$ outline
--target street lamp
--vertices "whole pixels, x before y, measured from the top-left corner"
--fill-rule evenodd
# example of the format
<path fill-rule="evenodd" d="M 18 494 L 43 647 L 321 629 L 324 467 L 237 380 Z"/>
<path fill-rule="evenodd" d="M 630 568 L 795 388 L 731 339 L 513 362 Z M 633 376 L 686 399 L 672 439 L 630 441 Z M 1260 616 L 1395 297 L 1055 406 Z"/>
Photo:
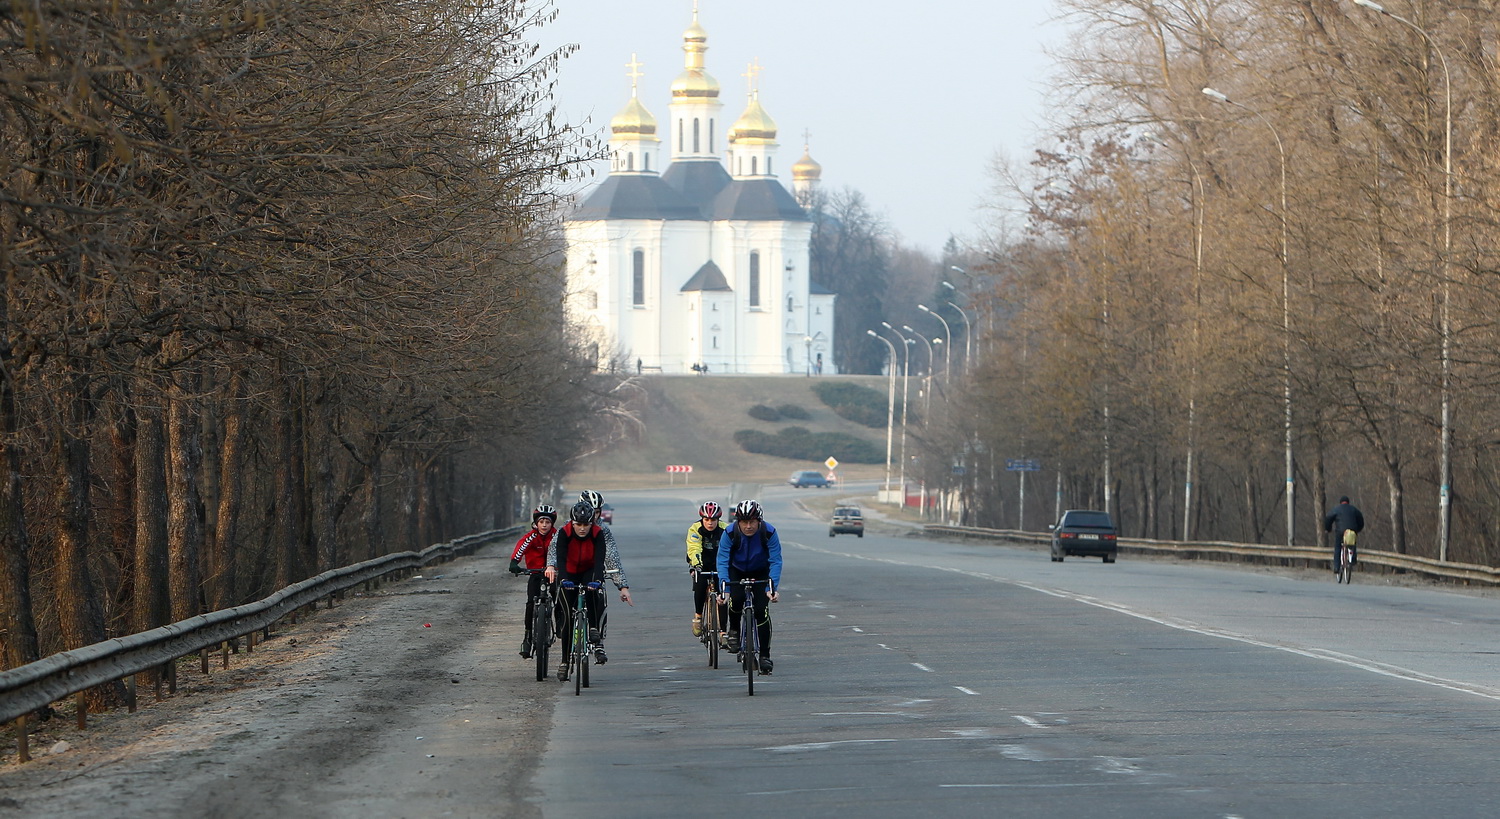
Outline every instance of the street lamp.
<path fill-rule="evenodd" d="M 949 351 L 951 348 L 951 332 L 950 327 L 946 321 L 939 314 L 922 304 L 917 304 L 918 309 L 938 319 L 943 325 L 947 342 L 944 350 L 945 354 L 945 379 L 949 376 L 951 363 L 949 357 Z M 967 368 L 967 360 L 965 365 Z"/>
<path fill-rule="evenodd" d="M 924 343 L 929 354 L 929 366 L 926 377 L 926 398 L 924 404 L 924 421 L 930 413 L 930 406 L 932 375 L 934 364 L 934 351 L 932 343 L 924 336 L 907 325 L 902 325 L 902 329 L 914 335 Z M 939 339 L 937 343 L 941 344 L 943 340 Z"/>
<path fill-rule="evenodd" d="M 1284 378 L 1284 450 L 1286 493 L 1286 546 L 1293 546 L 1295 522 L 1295 482 L 1292 446 L 1292 422 L 1291 337 L 1289 303 L 1289 276 L 1287 194 L 1287 166 L 1285 149 L 1279 133 L 1270 120 L 1258 111 L 1231 99 L 1226 95 L 1210 87 L 1204 87 L 1201 92 L 1213 100 L 1240 108 L 1259 118 L 1271 132 L 1278 148 L 1280 160 L 1280 209 Z"/>
<path fill-rule="evenodd" d="M 811 347 L 813 343 L 813 339 L 810 335 L 805 337 L 805 342 L 807 354 L 806 359 L 806 367 L 807 377 L 811 378 L 812 364 Z"/>
<path fill-rule="evenodd" d="M 970 367 L 972 327 L 964 310 L 951 300 L 947 304 L 957 310 L 963 320 L 965 329 L 965 373 Z M 951 283 L 943 280 L 942 285 L 952 291 L 956 297 L 961 292 Z M 967 275 L 967 271 L 957 266 L 949 266 L 954 270 Z"/>
<path fill-rule="evenodd" d="M 910 348 L 915 342 L 907 338 L 886 321 L 880 323 L 904 342 L 902 346 L 903 356 L 902 383 L 902 417 L 900 439 L 900 465 L 898 469 L 901 492 L 900 506 L 904 510 L 905 502 L 905 474 L 906 459 L 905 450 L 907 433 L 909 386 L 909 368 Z"/>
<path fill-rule="evenodd" d="M 1445 88 L 1444 191 L 1443 229 L 1444 235 L 1444 255 L 1441 267 L 1442 299 L 1440 321 L 1441 347 L 1441 397 L 1439 535 L 1439 560 L 1446 562 L 1451 530 L 1451 331 L 1450 316 L 1452 189 L 1452 82 L 1446 57 L 1430 34 L 1412 21 L 1390 12 L 1372 0 L 1352 0 L 1356 4 L 1401 23 L 1420 34 L 1438 56 L 1444 73 Z"/>
<path fill-rule="evenodd" d="M 879 340 L 889 348 L 890 354 L 888 361 L 888 415 L 886 457 L 885 487 L 888 491 L 890 487 L 892 450 L 894 408 L 895 348 L 891 342 L 872 330 L 867 330 L 867 335 Z"/>

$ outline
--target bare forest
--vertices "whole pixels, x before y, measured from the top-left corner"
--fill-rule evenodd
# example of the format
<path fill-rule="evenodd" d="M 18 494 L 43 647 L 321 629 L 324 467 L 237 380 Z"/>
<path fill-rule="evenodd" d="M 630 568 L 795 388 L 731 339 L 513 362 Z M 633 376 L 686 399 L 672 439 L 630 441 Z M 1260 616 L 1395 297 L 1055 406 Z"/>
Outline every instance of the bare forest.
<path fill-rule="evenodd" d="M 561 54 L 539 52 L 528 36 L 548 19 L 549 6 L 509 0 L 373 3 L 344 0 L 231 0 L 188 3 L 135 0 L 39 0 L 0 8 L 0 476 L 0 668 L 250 600 L 328 569 L 510 523 L 519 486 L 547 484 L 565 472 L 589 404 L 574 387 L 586 372 L 564 331 L 555 187 L 595 151 L 588 137 L 552 116 L 549 82 Z"/>
<path fill-rule="evenodd" d="M 1128 536 L 1317 545 L 1326 508 L 1345 493 L 1365 510 L 1369 547 L 1491 566 L 1500 559 L 1500 282 L 1496 276 L 1500 178 L 1500 10 L 1492 1 L 1385 0 L 1383 8 L 1347 0 L 1068 0 L 1075 35 L 1054 92 L 1057 128 L 1027 168 L 995 171 L 1028 210 L 1025 229 L 979 253 L 971 269 L 978 328 L 971 382 L 928 437 L 927 480 L 967 493 L 973 523 L 1015 526 L 1017 477 L 1004 471 L 1004 458 L 1036 457 L 1052 467 L 1028 488 L 1028 529 L 1048 522 L 1055 504 L 1112 509 Z"/>

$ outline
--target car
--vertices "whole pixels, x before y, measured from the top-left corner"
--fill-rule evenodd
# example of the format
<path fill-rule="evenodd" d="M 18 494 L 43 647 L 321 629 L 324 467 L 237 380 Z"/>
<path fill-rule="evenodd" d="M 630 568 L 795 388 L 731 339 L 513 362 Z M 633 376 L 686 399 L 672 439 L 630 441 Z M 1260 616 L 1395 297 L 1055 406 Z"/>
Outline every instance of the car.
<path fill-rule="evenodd" d="M 614 508 L 610 503 L 605 503 L 601 505 L 600 514 L 600 522 L 613 524 L 614 520 Z"/>
<path fill-rule="evenodd" d="M 1065 511 L 1057 523 L 1048 527 L 1052 531 L 1051 548 L 1051 561 L 1062 562 L 1066 556 L 1100 556 L 1104 563 L 1115 563 L 1118 551 L 1117 528 L 1108 514 L 1102 511 L 1073 509 Z"/>
<path fill-rule="evenodd" d="M 862 538 L 864 533 L 864 523 L 861 508 L 848 506 L 835 507 L 832 514 L 828 536 L 833 537 L 839 534 L 853 533 Z"/>
<path fill-rule="evenodd" d="M 826 488 L 830 485 L 824 474 L 815 470 L 803 470 L 792 473 L 788 480 L 789 485 L 795 488 L 815 487 L 820 488 Z"/>

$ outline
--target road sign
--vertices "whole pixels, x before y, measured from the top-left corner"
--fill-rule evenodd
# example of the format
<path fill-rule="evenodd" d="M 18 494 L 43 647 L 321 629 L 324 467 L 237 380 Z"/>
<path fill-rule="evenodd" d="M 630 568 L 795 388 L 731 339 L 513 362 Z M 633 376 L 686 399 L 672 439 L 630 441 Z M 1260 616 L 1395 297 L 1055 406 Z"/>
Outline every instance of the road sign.
<path fill-rule="evenodd" d="M 1009 471 L 1041 471 L 1041 462 L 1037 459 L 1007 459 L 1005 468 Z"/>
<path fill-rule="evenodd" d="M 830 456 L 823 464 L 830 470 L 835 469 L 839 463 L 834 457 Z"/>
<path fill-rule="evenodd" d="M 694 468 L 690 465 L 669 465 L 665 468 L 667 473 L 691 473 Z"/>

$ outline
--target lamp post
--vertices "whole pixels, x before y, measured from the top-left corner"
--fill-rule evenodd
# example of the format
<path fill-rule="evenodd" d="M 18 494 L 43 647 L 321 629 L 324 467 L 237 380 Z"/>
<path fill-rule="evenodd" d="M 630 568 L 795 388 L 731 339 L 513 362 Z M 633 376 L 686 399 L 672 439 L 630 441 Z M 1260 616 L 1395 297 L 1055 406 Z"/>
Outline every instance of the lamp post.
<path fill-rule="evenodd" d="M 1452 82 L 1446 57 L 1430 34 L 1414 22 L 1390 12 L 1371 0 L 1352 0 L 1355 4 L 1405 25 L 1422 36 L 1438 56 L 1444 73 L 1445 93 L 1444 177 L 1445 181 L 1443 218 L 1444 252 L 1441 268 L 1442 298 L 1440 316 L 1441 354 L 1441 403 L 1439 529 L 1439 561 L 1447 561 L 1451 527 L 1451 328 L 1450 317 L 1452 190 Z"/>
<path fill-rule="evenodd" d="M 964 310 L 951 300 L 946 303 L 957 310 L 963 320 L 965 329 L 965 373 L 970 368 L 972 327 Z M 957 296 L 960 292 L 953 284 L 947 281 L 941 283 Z M 951 269 L 967 275 L 967 271 L 957 266 L 950 266 Z"/>
<path fill-rule="evenodd" d="M 901 495 L 900 506 L 904 510 L 905 490 L 905 475 L 906 457 L 905 453 L 908 412 L 909 384 L 909 368 L 910 346 L 916 342 L 907 338 L 887 322 L 881 321 L 882 325 L 902 340 L 903 357 L 902 382 L 902 416 L 900 438 L 900 449 L 899 453 L 900 463 L 898 470 Z"/>
<path fill-rule="evenodd" d="M 1286 546 L 1293 546 L 1295 525 L 1295 481 L 1292 445 L 1291 337 L 1289 303 L 1289 276 L 1287 194 L 1287 166 L 1285 149 L 1279 133 L 1270 120 L 1258 111 L 1231 99 L 1226 95 L 1210 87 L 1204 87 L 1201 92 L 1213 100 L 1240 108 L 1259 118 L 1271 132 L 1276 143 L 1280 160 L 1280 214 L 1282 287 L 1283 347 L 1284 381 L 1284 452 L 1286 492 Z"/>
<path fill-rule="evenodd" d="M 877 339 L 886 345 L 890 351 L 888 362 L 888 413 L 886 454 L 885 489 L 889 491 L 891 472 L 894 407 L 895 363 L 895 347 L 889 340 L 872 330 L 867 330 L 867 335 Z"/>
<path fill-rule="evenodd" d="M 925 390 L 926 394 L 924 405 L 924 422 L 930 414 L 930 406 L 932 373 L 934 366 L 934 351 L 933 344 L 924 336 L 907 325 L 902 325 L 902 329 L 912 334 L 924 343 L 929 354 L 929 367 L 925 378 L 926 386 Z M 938 338 L 937 342 L 941 344 L 942 340 Z"/>
<path fill-rule="evenodd" d="M 951 332 L 950 327 L 946 321 L 938 314 L 923 304 L 918 304 L 918 309 L 932 316 L 941 322 L 944 328 L 947 343 L 944 350 L 945 354 L 945 378 L 949 377 L 951 362 L 949 358 L 949 352 L 951 349 Z M 967 367 L 967 360 L 964 365 Z"/>
<path fill-rule="evenodd" d="M 810 336 L 806 336 L 804 340 L 805 340 L 806 349 L 807 353 L 806 358 L 806 369 L 807 377 L 811 378 L 812 364 L 811 347 L 813 343 L 813 338 Z"/>

